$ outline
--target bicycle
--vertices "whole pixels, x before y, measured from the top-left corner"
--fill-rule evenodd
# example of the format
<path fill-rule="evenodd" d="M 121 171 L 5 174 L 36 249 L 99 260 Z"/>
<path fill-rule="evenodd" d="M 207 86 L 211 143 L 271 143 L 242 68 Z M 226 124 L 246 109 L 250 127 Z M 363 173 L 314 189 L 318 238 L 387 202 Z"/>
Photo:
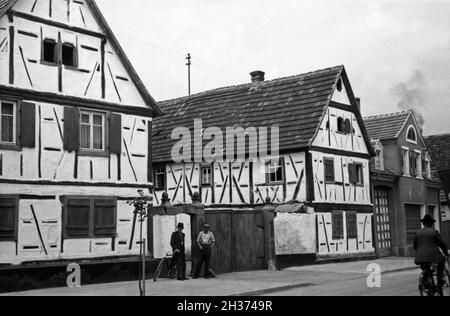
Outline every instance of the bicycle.
<path fill-rule="evenodd" d="M 173 258 L 173 254 L 169 252 L 166 255 L 159 263 L 155 272 L 154 275 L 153 281 L 157 283 L 158 278 L 159 278 L 164 266 L 165 264 L 168 272 L 167 275 L 168 278 L 174 279 L 177 272 L 176 267 L 172 262 Z"/>
<path fill-rule="evenodd" d="M 433 263 L 428 271 L 423 271 L 420 277 L 419 284 L 419 291 L 421 296 L 436 296 L 439 294 L 437 272 L 437 263 Z M 443 292 L 443 296 L 450 296 L 450 272 L 449 274 L 450 259 L 447 257 L 445 261 L 445 265 L 446 265 L 443 276 L 443 283 L 442 288 Z"/>

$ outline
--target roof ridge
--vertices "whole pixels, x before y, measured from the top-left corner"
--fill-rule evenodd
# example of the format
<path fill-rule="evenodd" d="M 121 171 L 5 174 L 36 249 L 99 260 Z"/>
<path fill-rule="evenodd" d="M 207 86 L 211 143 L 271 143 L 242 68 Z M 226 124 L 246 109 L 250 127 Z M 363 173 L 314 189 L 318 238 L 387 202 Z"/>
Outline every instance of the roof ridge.
<path fill-rule="evenodd" d="M 386 118 L 400 116 L 406 114 L 408 114 L 412 112 L 412 110 L 406 110 L 402 111 L 394 112 L 381 114 L 370 116 L 369 116 L 362 118 L 366 121 L 368 120 L 372 120 Z"/>
<path fill-rule="evenodd" d="M 240 84 L 221 87 L 203 91 L 198 93 L 193 94 L 190 96 L 185 96 L 174 98 L 159 101 L 156 103 L 161 104 L 170 103 L 174 101 L 178 101 L 206 95 L 216 92 L 221 92 L 229 90 L 248 86 L 250 87 L 256 84 L 253 83 L 249 82 Z M 308 72 L 295 75 L 286 76 L 264 81 L 259 84 L 263 85 L 285 80 L 291 79 L 299 77 L 306 76 L 322 72 L 336 70 L 340 68 L 344 70 L 344 65 L 339 65 L 335 66 L 329 67 Z"/>

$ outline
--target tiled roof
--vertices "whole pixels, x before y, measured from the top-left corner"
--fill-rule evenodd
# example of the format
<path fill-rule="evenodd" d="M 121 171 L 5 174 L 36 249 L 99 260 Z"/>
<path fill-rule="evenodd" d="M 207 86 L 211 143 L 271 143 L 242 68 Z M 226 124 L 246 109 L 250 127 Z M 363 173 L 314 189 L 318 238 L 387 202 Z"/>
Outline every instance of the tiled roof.
<path fill-rule="evenodd" d="M 154 120 L 153 145 L 153 161 L 158 162 L 166 162 L 171 161 L 171 149 L 175 142 L 170 139 L 172 130 L 177 127 L 185 127 L 193 131 L 193 119 L 202 119 L 203 128 L 218 127 L 225 133 L 226 127 L 240 126 L 244 128 L 253 127 L 267 127 L 278 126 L 280 130 L 280 150 L 297 150 L 308 147 L 316 133 L 339 78 L 344 71 L 344 66 L 338 66 L 304 74 L 257 83 L 252 83 L 222 88 L 205 92 L 182 98 L 162 102 L 158 104 L 166 115 Z"/>
<path fill-rule="evenodd" d="M 411 111 L 405 111 L 401 112 L 381 115 L 369 117 L 364 118 L 365 126 L 369 135 L 370 139 L 375 139 L 382 140 L 396 138 L 402 129 L 411 113 Z"/>
<path fill-rule="evenodd" d="M 440 135 L 429 136 L 425 138 L 426 145 L 432 161 L 432 169 L 435 171 L 447 170 L 450 169 L 450 134 L 444 134 Z"/>
<path fill-rule="evenodd" d="M 16 1 L 18 0 L 0 0 L 0 16 L 3 15 L 4 12 L 3 12 L 6 7 L 11 4 L 11 5 Z"/>

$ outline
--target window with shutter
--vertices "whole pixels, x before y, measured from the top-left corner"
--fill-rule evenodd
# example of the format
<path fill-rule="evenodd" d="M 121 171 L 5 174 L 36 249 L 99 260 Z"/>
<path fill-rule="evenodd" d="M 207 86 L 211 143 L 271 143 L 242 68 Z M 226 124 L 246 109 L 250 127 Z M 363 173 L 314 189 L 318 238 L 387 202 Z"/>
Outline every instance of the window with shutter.
<path fill-rule="evenodd" d="M 334 159 L 332 158 L 324 158 L 325 177 L 325 181 L 330 183 L 334 183 L 335 182 L 335 178 Z"/>
<path fill-rule="evenodd" d="M 66 232 L 66 237 L 74 237 L 78 238 L 89 237 L 90 229 L 89 230 L 90 222 L 90 200 L 70 200 L 67 206 Z"/>
<path fill-rule="evenodd" d="M 17 199 L 13 198 L 0 198 L 0 241 L 17 241 L 17 229 L 16 231 L 17 223 Z"/>
<path fill-rule="evenodd" d="M 332 214 L 332 236 L 333 240 L 340 240 L 344 238 L 344 229 L 343 216 L 343 212 L 341 211 L 333 211 Z"/>
<path fill-rule="evenodd" d="M 116 202 L 113 200 L 95 200 L 94 205 L 94 235 L 97 237 L 116 237 Z"/>
<path fill-rule="evenodd" d="M 347 238 L 352 239 L 354 239 L 358 237 L 357 226 L 357 212 L 347 212 Z"/>
<path fill-rule="evenodd" d="M 116 237 L 117 221 L 117 200 L 114 198 L 68 198 L 66 204 L 65 210 L 66 212 L 65 216 L 64 237 L 67 239 L 92 238 L 101 238 Z"/>

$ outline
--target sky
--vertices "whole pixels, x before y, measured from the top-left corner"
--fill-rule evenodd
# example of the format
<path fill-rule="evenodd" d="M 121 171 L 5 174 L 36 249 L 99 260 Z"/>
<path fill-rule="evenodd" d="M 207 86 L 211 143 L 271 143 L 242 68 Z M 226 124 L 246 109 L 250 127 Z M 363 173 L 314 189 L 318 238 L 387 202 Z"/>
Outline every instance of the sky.
<path fill-rule="evenodd" d="M 211 89 L 250 82 L 250 71 L 263 70 L 268 80 L 302 73 L 337 65 L 345 65 L 355 95 L 362 99 L 362 111 L 364 116 L 395 112 L 413 107 L 423 119 L 425 135 L 450 132 L 450 1 L 444 0 L 180 0 L 96 0 L 99 6 L 134 66 L 154 98 L 158 101 L 184 96 L 188 94 L 186 56 L 189 52 L 192 57 L 192 93 L 200 92 Z"/>

